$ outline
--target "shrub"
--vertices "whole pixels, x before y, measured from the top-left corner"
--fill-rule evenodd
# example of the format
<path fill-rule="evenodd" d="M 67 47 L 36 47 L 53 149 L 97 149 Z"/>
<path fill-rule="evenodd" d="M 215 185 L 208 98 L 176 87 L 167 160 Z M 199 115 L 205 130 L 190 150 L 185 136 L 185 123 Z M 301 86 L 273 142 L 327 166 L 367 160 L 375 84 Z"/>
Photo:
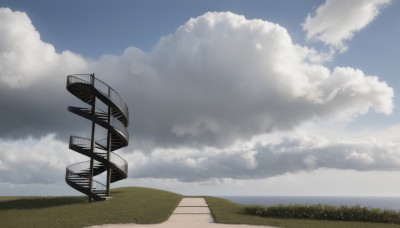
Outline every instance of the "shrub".
<path fill-rule="evenodd" d="M 372 208 L 362 207 L 358 205 L 354 206 L 344 206 L 346 205 L 339 206 L 323 205 L 319 204 L 317 205 L 282 205 L 266 207 L 254 205 L 247 206 L 243 209 L 246 214 L 264 217 L 284 218 L 307 219 L 332 220 L 347 221 L 379 222 L 380 223 L 393 223 L 400 224 L 400 212 L 392 210 Z"/>

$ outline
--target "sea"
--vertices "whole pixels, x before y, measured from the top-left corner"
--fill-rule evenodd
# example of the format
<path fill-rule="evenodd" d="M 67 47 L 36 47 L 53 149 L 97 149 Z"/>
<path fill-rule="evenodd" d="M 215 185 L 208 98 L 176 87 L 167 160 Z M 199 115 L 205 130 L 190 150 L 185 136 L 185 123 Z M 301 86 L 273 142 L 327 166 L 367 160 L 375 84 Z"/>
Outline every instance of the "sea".
<path fill-rule="evenodd" d="M 383 197 L 379 196 L 367 197 L 341 196 L 218 196 L 223 198 L 228 199 L 234 202 L 247 205 L 252 204 L 267 206 L 283 205 L 300 204 L 305 204 L 309 205 L 316 204 L 323 204 L 334 205 L 338 206 L 343 205 L 352 206 L 359 205 L 363 207 L 389 209 L 393 210 L 400 211 L 400 197 Z"/>

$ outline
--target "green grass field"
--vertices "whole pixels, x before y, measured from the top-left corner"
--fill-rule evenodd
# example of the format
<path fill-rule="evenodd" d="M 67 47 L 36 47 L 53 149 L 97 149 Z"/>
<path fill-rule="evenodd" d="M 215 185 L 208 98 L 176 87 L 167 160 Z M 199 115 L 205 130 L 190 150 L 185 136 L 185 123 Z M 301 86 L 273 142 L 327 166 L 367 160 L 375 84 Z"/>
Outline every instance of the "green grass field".
<path fill-rule="evenodd" d="M 87 203 L 87 197 L 0 197 L 0 227 L 82 227 L 103 224 L 132 223 L 147 224 L 160 223 L 167 220 L 183 196 L 173 193 L 154 189 L 134 187 L 128 187 L 113 189 L 111 193 L 112 199 L 106 201 Z M 308 228 L 319 227 L 347 227 L 351 228 L 394 227 L 400 228 L 400 225 L 376 223 L 322 221 L 316 220 L 282 219 L 269 218 L 247 215 L 244 212 L 245 205 L 240 205 L 224 199 L 212 197 L 205 197 L 208 203 L 216 222 L 230 224 L 242 224 L 265 225 L 284 227 Z"/>
<path fill-rule="evenodd" d="M 152 189 L 132 187 L 133 188 L 118 188 L 111 191 L 112 199 L 105 201 L 91 203 L 87 203 L 87 197 L 0 197 L 0 227 L 80 227 L 103 224 L 124 223 L 139 223 L 143 224 L 158 223 L 167 220 L 183 196 L 174 193 Z"/>
<path fill-rule="evenodd" d="M 209 206 L 214 218 L 216 222 L 220 223 L 233 224 L 241 224 L 264 225 L 293 228 L 339 228 L 343 227 L 354 228 L 386 228 L 393 227 L 400 228 L 400 225 L 392 224 L 375 223 L 355 222 L 326 221 L 316 220 L 290 219 L 282 219 L 268 218 L 250 215 L 245 215 L 244 210 L 245 206 L 243 205 L 234 203 L 231 201 L 224 199 L 212 197 L 206 197 L 206 200 Z"/>

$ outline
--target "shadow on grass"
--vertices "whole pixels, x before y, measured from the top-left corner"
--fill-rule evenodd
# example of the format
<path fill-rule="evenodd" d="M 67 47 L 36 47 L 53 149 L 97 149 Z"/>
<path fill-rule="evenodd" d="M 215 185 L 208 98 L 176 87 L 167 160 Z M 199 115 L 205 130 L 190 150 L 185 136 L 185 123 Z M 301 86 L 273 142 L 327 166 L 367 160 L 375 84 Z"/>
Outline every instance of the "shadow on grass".
<path fill-rule="evenodd" d="M 0 210 L 23 210 L 36 209 L 54 207 L 66 205 L 87 203 L 87 198 L 83 197 L 47 197 L 45 198 L 25 198 L 13 200 L 4 201 L 0 202 Z"/>

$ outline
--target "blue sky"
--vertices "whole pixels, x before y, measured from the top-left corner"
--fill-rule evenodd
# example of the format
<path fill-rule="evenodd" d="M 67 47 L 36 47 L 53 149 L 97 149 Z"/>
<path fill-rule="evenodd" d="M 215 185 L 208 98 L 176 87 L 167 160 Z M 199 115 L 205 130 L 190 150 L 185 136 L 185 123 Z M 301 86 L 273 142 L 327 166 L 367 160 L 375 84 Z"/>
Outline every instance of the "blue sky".
<path fill-rule="evenodd" d="M 340 1 L 121 1 L 111 4 L 107 1 L 0 1 L 0 29 L 2 38 L 0 42 L 0 103 L 6 111 L 0 117 L 9 121 L 3 124 L 0 134 L 0 178 L 0 195 L 24 194 L 77 194 L 63 182 L 63 173 L 66 166 L 84 159 L 68 149 L 67 140 L 70 134 L 85 132 L 85 125 L 66 111 L 66 105 L 79 104 L 65 89 L 65 76 L 74 73 L 94 72 L 120 92 L 127 102 L 131 111 L 131 141 L 129 147 L 121 151 L 130 163 L 130 178 L 115 186 L 137 185 L 161 188 L 186 194 L 317 195 L 399 195 L 394 189 L 400 187 L 394 179 L 400 174 L 400 156 L 398 102 L 399 67 L 400 37 L 399 2 L 386 0 L 357 1 L 348 3 Z M 377 185 L 371 186 L 372 181 L 388 186 L 384 190 Z M 43 175 L 43 170 L 48 170 L 51 174 Z M 337 185 L 343 185 L 344 189 L 336 189 Z M 27 167 L 18 171 L 17 166 Z"/>
<path fill-rule="evenodd" d="M 191 18 L 196 17 L 210 11 L 229 11 L 244 15 L 251 20 L 255 18 L 272 21 L 288 28 L 293 35 L 303 43 L 304 39 L 300 24 L 312 7 L 318 6 L 321 1 L 296 2 L 282 1 L 200 1 L 172 1 L 168 2 L 152 1 L 141 2 L 137 1 L 121 1 L 117 4 L 111 4 L 107 1 L 71 1 L 67 2 L 59 1 L 45 1 L 41 4 L 27 1 L 5 1 L 0 3 L 4 7 L 9 7 L 15 10 L 27 12 L 38 31 L 40 31 L 43 40 L 55 45 L 57 51 L 68 50 L 78 52 L 89 57 L 98 57 L 104 54 L 121 54 L 128 46 L 135 46 L 147 51 L 151 50 L 160 37 L 172 33 L 181 25 Z"/>

